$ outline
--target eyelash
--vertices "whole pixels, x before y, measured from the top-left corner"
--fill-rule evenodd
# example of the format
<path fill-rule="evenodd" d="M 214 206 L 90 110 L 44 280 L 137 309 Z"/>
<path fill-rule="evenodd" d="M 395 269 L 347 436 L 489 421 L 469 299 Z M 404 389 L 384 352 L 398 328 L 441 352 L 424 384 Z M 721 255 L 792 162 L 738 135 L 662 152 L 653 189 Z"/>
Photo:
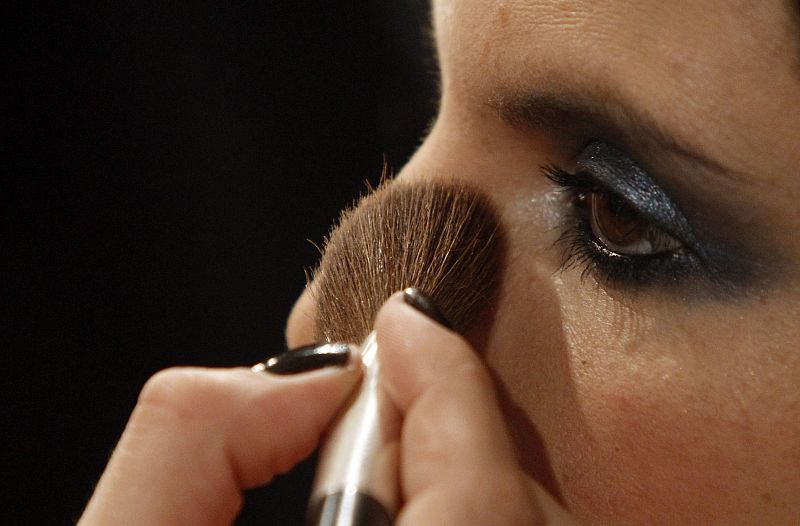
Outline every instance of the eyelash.
<path fill-rule="evenodd" d="M 632 210 L 638 213 L 637 208 L 629 204 L 620 196 L 602 185 L 586 172 L 570 173 L 556 166 L 550 165 L 542 168 L 543 175 L 570 195 L 570 213 L 566 215 L 565 225 L 561 234 L 555 244 L 563 247 L 563 256 L 559 271 L 580 268 L 582 280 L 591 275 L 596 276 L 600 281 L 612 284 L 645 286 L 658 284 L 665 285 L 675 284 L 684 278 L 698 274 L 703 270 L 699 258 L 684 244 L 679 250 L 649 255 L 626 255 L 614 253 L 600 243 L 592 233 L 587 200 L 592 193 L 603 194 L 618 199 Z M 657 226 L 652 225 L 653 230 L 659 230 Z"/>

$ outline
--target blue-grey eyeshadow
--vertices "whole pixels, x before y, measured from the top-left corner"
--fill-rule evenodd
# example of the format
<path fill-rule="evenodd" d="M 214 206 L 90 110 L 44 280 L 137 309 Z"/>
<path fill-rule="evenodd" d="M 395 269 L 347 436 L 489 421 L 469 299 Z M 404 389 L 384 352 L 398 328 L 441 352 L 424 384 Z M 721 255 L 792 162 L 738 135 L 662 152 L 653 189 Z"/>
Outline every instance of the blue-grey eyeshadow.
<path fill-rule="evenodd" d="M 623 152 L 603 142 L 594 142 L 585 148 L 577 162 L 578 171 L 587 173 L 609 190 L 623 198 L 642 214 L 663 230 L 690 245 L 695 245 L 694 233 L 686 219 L 663 190 L 653 181 L 649 175 Z"/>
<path fill-rule="evenodd" d="M 738 252 L 706 239 L 700 240 L 685 216 L 656 182 L 626 154 L 614 147 L 601 141 L 596 141 L 586 147 L 577 159 L 576 171 L 588 176 L 606 190 L 614 193 L 624 200 L 635 210 L 667 233 L 680 240 L 702 263 L 712 281 L 735 286 L 745 282 L 754 274 L 750 258 L 741 256 Z"/>

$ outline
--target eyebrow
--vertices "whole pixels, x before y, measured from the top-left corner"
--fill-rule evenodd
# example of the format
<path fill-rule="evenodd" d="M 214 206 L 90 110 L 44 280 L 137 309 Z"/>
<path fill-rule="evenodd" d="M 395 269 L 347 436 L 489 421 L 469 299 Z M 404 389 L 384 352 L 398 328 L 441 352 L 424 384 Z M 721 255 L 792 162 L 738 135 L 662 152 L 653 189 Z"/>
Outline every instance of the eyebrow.
<path fill-rule="evenodd" d="M 599 134 L 608 139 L 626 142 L 625 138 L 645 136 L 651 139 L 662 148 L 687 159 L 738 183 L 752 182 L 752 177 L 731 169 L 704 153 L 697 147 L 669 132 L 655 117 L 624 102 L 607 99 L 596 94 L 561 91 L 557 94 L 540 91 L 527 92 L 500 90 L 495 90 L 487 101 L 487 105 L 496 112 L 501 120 L 518 129 L 530 131 L 548 130 L 557 133 L 573 133 L 577 131 Z"/>

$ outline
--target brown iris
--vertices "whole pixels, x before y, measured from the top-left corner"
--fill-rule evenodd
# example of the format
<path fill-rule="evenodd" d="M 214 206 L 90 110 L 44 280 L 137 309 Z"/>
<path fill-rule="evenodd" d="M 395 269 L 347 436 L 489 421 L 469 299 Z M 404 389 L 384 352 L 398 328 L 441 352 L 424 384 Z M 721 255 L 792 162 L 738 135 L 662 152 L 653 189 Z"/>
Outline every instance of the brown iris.
<path fill-rule="evenodd" d="M 594 239 L 611 252 L 621 255 L 632 256 L 642 256 L 658 254 L 677 250 L 682 246 L 679 241 L 656 226 L 645 217 L 614 195 L 606 192 L 597 191 L 588 193 L 584 198 L 584 205 L 588 205 L 591 229 Z"/>

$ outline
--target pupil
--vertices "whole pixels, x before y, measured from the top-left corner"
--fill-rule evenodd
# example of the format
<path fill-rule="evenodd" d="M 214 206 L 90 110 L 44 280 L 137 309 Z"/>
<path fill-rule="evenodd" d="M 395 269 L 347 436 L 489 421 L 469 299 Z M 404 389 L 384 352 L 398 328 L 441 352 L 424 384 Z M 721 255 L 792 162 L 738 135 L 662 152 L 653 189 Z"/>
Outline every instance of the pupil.
<path fill-rule="evenodd" d="M 598 230 L 610 243 L 622 247 L 628 246 L 640 242 L 644 231 L 643 224 L 638 213 L 614 196 L 602 193 L 591 193 L 591 208 Z"/>

